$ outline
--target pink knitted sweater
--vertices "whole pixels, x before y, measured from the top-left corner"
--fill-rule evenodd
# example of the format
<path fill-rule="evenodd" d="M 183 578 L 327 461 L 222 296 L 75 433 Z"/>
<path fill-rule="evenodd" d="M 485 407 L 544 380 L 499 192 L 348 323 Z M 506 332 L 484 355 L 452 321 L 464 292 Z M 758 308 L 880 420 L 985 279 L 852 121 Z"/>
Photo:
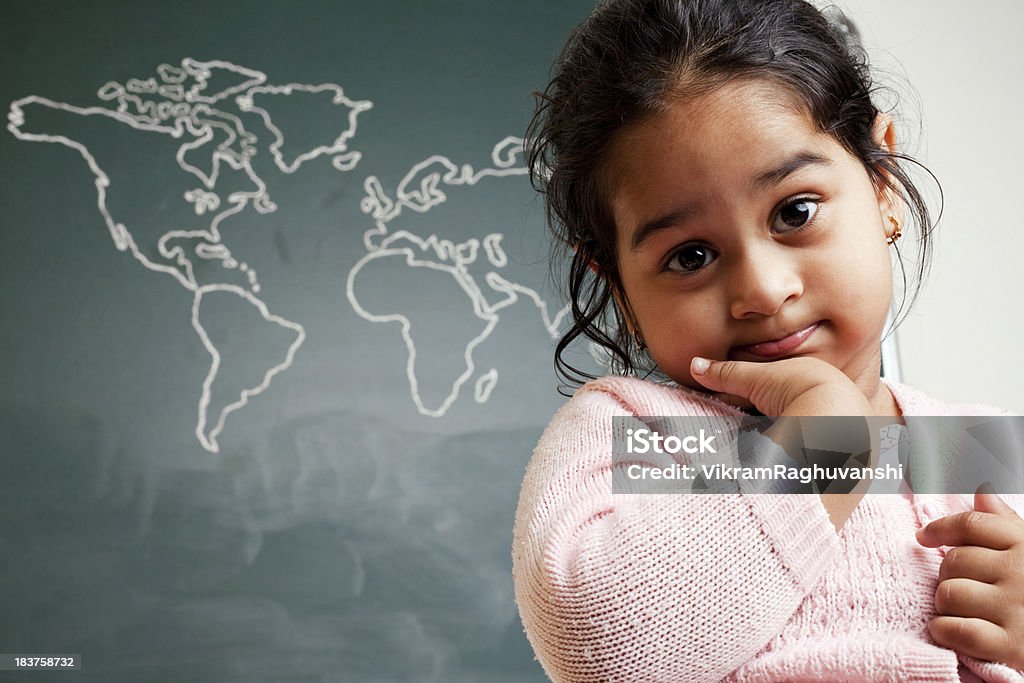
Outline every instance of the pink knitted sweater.
<path fill-rule="evenodd" d="M 517 603 L 526 633 L 546 673 L 556 682 L 681 681 L 991 681 L 1024 683 L 1024 674 L 1004 665 L 978 660 L 937 645 L 928 634 L 942 551 L 917 544 L 914 531 L 935 518 L 972 508 L 973 496 L 890 494 L 864 496 L 838 535 L 817 494 L 611 495 L 611 420 L 612 416 L 739 415 L 737 409 L 682 388 L 629 378 L 607 377 L 587 383 L 556 413 L 535 450 L 523 482 L 514 528 L 513 571 Z M 1003 412 L 981 406 L 945 404 L 903 384 L 889 384 L 903 415 L 995 415 Z M 1019 513 L 1024 512 L 1024 494 L 1003 497 Z"/>

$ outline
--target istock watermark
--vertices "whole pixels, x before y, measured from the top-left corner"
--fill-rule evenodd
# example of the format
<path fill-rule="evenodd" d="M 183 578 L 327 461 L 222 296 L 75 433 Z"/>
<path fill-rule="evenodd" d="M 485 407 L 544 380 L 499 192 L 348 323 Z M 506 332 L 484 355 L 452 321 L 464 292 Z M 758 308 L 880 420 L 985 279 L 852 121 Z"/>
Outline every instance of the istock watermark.
<path fill-rule="evenodd" d="M 900 422 L 874 417 L 714 417 L 635 416 L 611 418 L 613 493 L 891 493 L 972 494 L 982 483 L 989 483 L 997 493 L 1024 493 L 1024 418 L 1007 416 L 906 417 Z"/>
<path fill-rule="evenodd" d="M 650 452 L 674 454 L 682 452 L 691 454 L 700 453 L 716 453 L 713 443 L 716 435 L 707 435 L 704 429 L 700 429 L 698 435 L 690 435 L 681 437 L 675 434 L 664 436 L 657 432 L 644 428 L 639 429 L 627 428 L 626 432 L 627 446 L 627 453 L 644 454 Z"/>

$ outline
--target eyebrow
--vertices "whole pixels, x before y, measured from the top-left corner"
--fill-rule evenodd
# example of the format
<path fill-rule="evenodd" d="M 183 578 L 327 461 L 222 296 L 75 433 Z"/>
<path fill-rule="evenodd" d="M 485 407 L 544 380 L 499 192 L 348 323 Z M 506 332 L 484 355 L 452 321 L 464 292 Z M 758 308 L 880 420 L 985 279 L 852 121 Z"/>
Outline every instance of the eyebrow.
<path fill-rule="evenodd" d="M 763 192 L 779 184 L 790 175 L 808 166 L 816 165 L 829 166 L 833 163 L 830 159 L 814 152 L 805 150 L 797 153 L 777 167 L 762 172 L 753 177 L 750 184 L 751 191 Z M 633 234 L 630 246 L 631 251 L 636 252 L 655 234 L 666 229 L 692 219 L 702 211 L 704 205 L 699 201 L 695 201 L 673 210 L 668 213 L 643 223 Z"/>

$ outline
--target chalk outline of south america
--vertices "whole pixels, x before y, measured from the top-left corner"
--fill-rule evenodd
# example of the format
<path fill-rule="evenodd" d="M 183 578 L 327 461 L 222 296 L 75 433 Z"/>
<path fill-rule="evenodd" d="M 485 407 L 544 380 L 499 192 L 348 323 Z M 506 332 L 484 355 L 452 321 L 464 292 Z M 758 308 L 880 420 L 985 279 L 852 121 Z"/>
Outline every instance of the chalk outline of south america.
<path fill-rule="evenodd" d="M 265 391 L 275 375 L 289 368 L 307 333 L 302 325 L 271 313 L 257 294 L 260 290 L 253 268 L 234 260 L 222 240 L 217 226 L 226 218 L 244 210 L 250 203 L 260 213 L 269 213 L 277 208 L 269 199 L 266 183 L 251 167 L 252 154 L 240 154 L 221 146 L 212 153 L 212 173 L 207 174 L 185 161 L 185 153 L 213 137 L 213 126 L 218 125 L 231 136 L 243 136 L 243 148 L 256 142 L 256 136 L 246 131 L 238 117 L 215 108 L 216 103 L 233 96 L 239 109 L 260 115 L 276 140 L 268 146 L 278 168 L 285 173 L 294 173 L 303 163 L 323 155 L 331 155 L 334 168 L 342 172 L 355 168 L 361 153 L 347 149 L 347 141 L 356 135 L 358 114 L 371 108 L 373 102 L 349 100 L 337 84 L 307 84 L 265 85 L 267 74 L 217 59 L 203 62 L 186 56 L 179 67 L 163 63 L 156 68 L 160 79 L 129 79 L 125 85 L 109 81 L 97 91 L 98 99 L 118 104 L 116 109 L 100 106 L 81 107 L 35 95 L 19 98 L 10 104 L 8 130 L 20 140 L 64 145 L 80 153 L 95 178 L 97 205 L 117 250 L 127 251 L 147 270 L 172 276 L 182 287 L 193 293 L 191 324 L 212 359 L 198 401 L 195 435 L 204 449 L 219 453 L 218 438 L 229 414 L 247 405 L 249 398 Z M 207 230 L 169 231 L 159 239 L 157 247 L 161 256 L 176 263 L 180 268 L 153 262 L 139 249 L 129 228 L 115 220 L 106 206 L 106 195 L 112 181 L 86 146 L 63 135 L 30 133 L 20 130 L 25 123 L 24 106 L 32 104 L 59 109 L 81 116 L 106 116 L 133 128 L 163 134 L 179 140 L 187 132 L 193 137 L 181 147 L 175 159 L 182 170 L 196 177 L 206 190 L 214 189 L 222 163 L 245 173 L 258 189 L 250 193 L 234 193 L 228 197 L 229 207 L 213 215 Z M 240 297 L 256 308 L 265 320 L 297 333 L 282 362 L 268 369 L 257 386 L 243 389 L 236 400 L 225 406 L 209 428 L 208 411 L 212 388 L 221 364 L 221 356 L 198 319 L 203 296 L 212 292 L 227 292 Z M 284 138 L 266 110 L 256 106 L 253 97 L 261 94 L 290 95 L 296 92 L 325 92 L 334 92 L 333 102 L 349 106 L 349 127 L 330 144 L 307 151 L 288 164 L 279 151 Z M 249 289 L 223 283 L 200 285 L 194 275 L 190 258 L 180 247 L 168 246 L 172 238 L 198 238 L 206 241 L 205 250 L 196 249 L 196 258 L 219 259 L 226 268 L 238 268 L 249 276 Z M 214 69 L 222 69 L 243 77 L 241 83 L 212 94 L 205 91 Z M 199 188 L 186 193 L 184 200 L 194 203 L 197 215 L 220 207 L 216 195 Z M 187 91 L 182 84 L 191 77 L 193 84 Z M 145 97 L 154 94 L 161 98 L 159 103 Z M 201 113 L 208 118 L 198 119 L 193 113 Z"/>

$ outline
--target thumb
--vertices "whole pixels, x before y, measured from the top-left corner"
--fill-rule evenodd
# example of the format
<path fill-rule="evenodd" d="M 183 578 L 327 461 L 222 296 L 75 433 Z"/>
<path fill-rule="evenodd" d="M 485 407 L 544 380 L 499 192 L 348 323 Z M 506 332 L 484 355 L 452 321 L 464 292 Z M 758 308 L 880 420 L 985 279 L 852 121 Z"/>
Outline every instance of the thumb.
<path fill-rule="evenodd" d="M 974 498 L 974 507 L 977 511 L 1003 515 L 1008 514 L 1016 515 L 1016 511 L 995 493 L 995 489 L 989 482 L 985 482 L 976 490 Z"/>

